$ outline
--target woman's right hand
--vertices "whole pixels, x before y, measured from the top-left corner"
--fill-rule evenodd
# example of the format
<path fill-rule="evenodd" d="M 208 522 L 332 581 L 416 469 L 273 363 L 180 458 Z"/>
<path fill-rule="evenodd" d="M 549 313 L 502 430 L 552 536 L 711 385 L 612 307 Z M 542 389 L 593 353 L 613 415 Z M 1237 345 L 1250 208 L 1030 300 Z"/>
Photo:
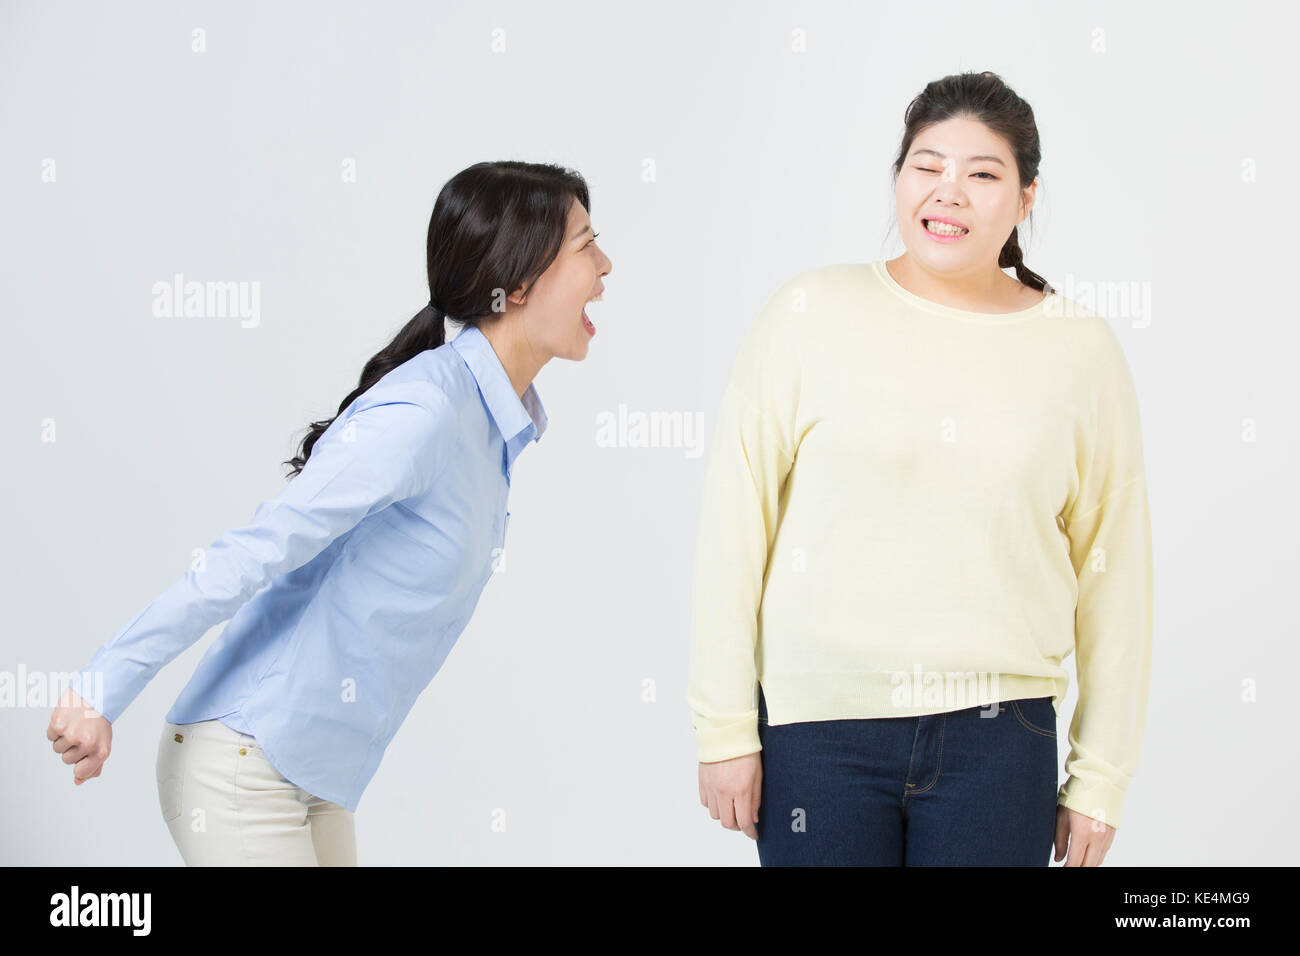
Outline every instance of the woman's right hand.
<path fill-rule="evenodd" d="M 111 753 L 112 735 L 112 724 L 69 688 L 65 688 L 53 713 L 47 729 L 47 737 L 52 743 L 53 751 L 62 754 L 63 763 L 73 765 L 74 784 L 79 785 L 86 780 L 100 775 L 103 764 Z"/>
<path fill-rule="evenodd" d="M 724 828 L 743 831 L 752 839 L 758 839 L 755 828 L 761 797 L 762 765 L 761 751 L 722 761 L 699 764 L 699 788 L 701 805 L 706 806 L 715 820 L 720 820 Z"/>

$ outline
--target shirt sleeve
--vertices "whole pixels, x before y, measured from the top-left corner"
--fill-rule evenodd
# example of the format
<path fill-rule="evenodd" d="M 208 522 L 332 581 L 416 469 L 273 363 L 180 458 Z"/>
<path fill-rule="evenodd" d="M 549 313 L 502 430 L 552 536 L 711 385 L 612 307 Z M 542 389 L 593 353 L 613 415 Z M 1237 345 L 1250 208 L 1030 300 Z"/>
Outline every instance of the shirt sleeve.
<path fill-rule="evenodd" d="M 426 389 L 417 394 L 409 388 L 366 392 L 317 439 L 304 467 L 278 496 L 259 503 L 250 524 L 225 532 L 208 547 L 201 559 L 97 650 L 89 665 L 70 679 L 68 686 L 112 723 L 158 671 L 217 624 L 229 618 L 275 577 L 304 565 L 367 516 L 431 488 L 447 462 L 448 429 L 444 422 L 445 398 Z"/>
<path fill-rule="evenodd" d="M 798 281 L 792 279 L 771 296 L 742 341 L 722 398 L 706 473 L 695 561 L 691 644 L 687 699 L 692 713 L 699 762 L 716 762 L 759 751 L 755 655 L 759 613 L 767 563 L 778 525 L 778 499 L 795 457 L 795 426 L 800 384 L 799 346 L 794 308 Z"/>
<path fill-rule="evenodd" d="M 1070 750 L 1065 766 L 1068 778 L 1059 790 L 1058 803 L 1118 829 L 1127 785 L 1138 768 L 1147 707 L 1153 624 L 1153 563 L 1146 477 L 1136 389 L 1118 340 L 1106 321 L 1098 317 L 1101 357 L 1090 412 L 1092 426 L 1077 450 L 1078 491 L 1062 515 L 1078 585 L 1075 624 L 1076 667 L 1079 687 L 1078 700 L 1069 729 Z"/>

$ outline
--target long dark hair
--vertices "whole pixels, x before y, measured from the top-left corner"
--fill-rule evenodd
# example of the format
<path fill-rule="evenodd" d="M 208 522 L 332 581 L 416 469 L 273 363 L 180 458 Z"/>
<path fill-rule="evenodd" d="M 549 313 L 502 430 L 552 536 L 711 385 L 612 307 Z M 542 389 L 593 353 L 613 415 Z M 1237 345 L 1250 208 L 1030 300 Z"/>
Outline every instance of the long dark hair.
<path fill-rule="evenodd" d="M 445 345 L 445 318 L 462 327 L 478 327 L 484 317 L 504 310 L 504 297 L 522 287 L 526 290 L 548 268 L 562 248 L 571 205 L 574 198 L 590 213 L 588 185 L 578 172 L 556 165 L 506 161 L 476 163 L 452 177 L 437 195 L 427 233 L 427 271 L 430 300 L 387 345 L 365 363 L 357 387 L 342 400 L 334 417 L 310 423 L 298 455 L 286 462 L 292 469 L 289 479 L 302 471 L 318 438 L 351 403 L 386 374 L 426 349 Z"/>
<path fill-rule="evenodd" d="M 1038 173 L 1041 156 L 1040 140 L 1032 108 L 994 72 L 952 74 L 931 82 L 909 103 L 904 116 L 905 130 L 897 157 L 893 164 L 893 177 L 897 179 L 916 136 L 929 127 L 953 117 L 965 117 L 982 123 L 1008 143 L 1016 161 L 1022 190 L 1032 184 Z M 1049 293 L 1053 290 L 1046 280 L 1025 266 L 1016 226 L 1000 251 L 998 268 L 1014 268 L 1019 281 L 1034 289 Z"/>

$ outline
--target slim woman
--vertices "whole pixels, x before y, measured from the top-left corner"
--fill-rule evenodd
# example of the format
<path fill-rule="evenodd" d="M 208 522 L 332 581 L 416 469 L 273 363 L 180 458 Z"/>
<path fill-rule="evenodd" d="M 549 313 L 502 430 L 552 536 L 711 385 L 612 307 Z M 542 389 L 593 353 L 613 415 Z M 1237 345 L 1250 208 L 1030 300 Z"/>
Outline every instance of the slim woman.
<path fill-rule="evenodd" d="M 743 342 L 726 386 L 707 473 L 697 558 L 689 700 L 697 735 L 700 801 L 722 825 L 754 837 L 762 865 L 1047 865 L 1051 856 L 1072 866 L 1100 864 L 1118 827 L 1127 784 L 1137 768 L 1147 697 L 1152 618 L 1152 565 L 1146 482 L 1136 393 L 1120 343 L 1105 319 L 1056 294 L 1024 264 L 1016 229 L 1033 206 L 1041 149 L 1032 109 L 993 73 L 953 75 L 929 84 L 906 109 L 903 139 L 893 166 L 897 220 L 905 250 L 897 259 L 814 268 L 789 280 L 772 295 Z M 1075 651 L 1080 696 L 1069 730 L 1068 778 L 1058 792 L 1056 714 L 1069 682 L 1063 660 Z"/>
<path fill-rule="evenodd" d="M 230 619 L 167 714 L 156 759 L 162 814 L 187 865 L 356 865 L 354 812 L 389 742 L 467 624 L 482 590 L 500 564 L 509 522 L 508 495 L 516 456 L 544 433 L 548 419 L 532 379 L 551 358 L 584 359 L 594 330 L 584 305 L 601 294 L 611 263 L 594 241 L 586 181 L 572 171 L 545 164 L 477 163 L 453 177 L 437 196 L 426 239 L 430 302 L 363 368 L 359 384 L 340 404 L 335 418 L 311 424 L 284 492 L 259 506 L 251 523 L 220 536 L 196 564 L 103 646 L 65 692 L 46 732 L 77 784 L 99 775 L 112 747 L 112 724 L 158 670 L 223 620 Z M 444 316 L 462 328 L 446 343 Z"/>

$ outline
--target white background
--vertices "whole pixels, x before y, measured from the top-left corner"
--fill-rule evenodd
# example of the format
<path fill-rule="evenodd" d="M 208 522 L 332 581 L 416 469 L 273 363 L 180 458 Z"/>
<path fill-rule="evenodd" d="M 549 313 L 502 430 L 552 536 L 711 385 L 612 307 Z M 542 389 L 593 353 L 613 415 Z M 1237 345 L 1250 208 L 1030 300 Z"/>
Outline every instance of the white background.
<path fill-rule="evenodd" d="M 593 222 L 614 265 L 587 360 L 551 362 L 536 379 L 551 425 L 514 469 L 508 570 L 490 581 L 471 624 L 396 736 L 357 810 L 359 864 L 757 864 L 753 842 L 718 825 L 698 803 L 694 742 L 684 696 L 694 539 L 709 436 L 735 348 L 766 297 L 787 277 L 814 266 L 898 255 L 889 173 L 907 103 L 929 81 L 959 70 L 994 70 L 1034 106 L 1044 149 L 1027 265 L 1053 282 L 1137 282 L 1152 295 L 1150 324 L 1112 316 L 1141 396 L 1156 566 L 1153 676 L 1143 755 L 1107 865 L 1280 864 L 1297 850 L 1287 813 L 1299 779 L 1292 729 L 1296 649 L 1297 316 L 1288 284 L 1295 270 L 1294 12 L 1272 4 L 810 3 L 316 3 L 4 3 L 0 8 L 0 273 L 4 321 L 5 624 L 0 669 L 71 672 L 190 564 L 191 552 L 251 518 L 256 502 L 275 495 L 306 422 L 331 415 L 370 358 L 427 299 L 424 239 L 434 196 L 452 174 L 481 159 L 552 161 L 578 168 L 591 184 Z M 160 812 L 152 769 L 161 721 L 216 629 L 166 667 L 119 719 L 104 775 L 78 788 L 45 737 L 48 706 L 1 710 L 0 864 L 179 864 Z M 261 282 L 261 320 L 154 317 L 151 286 L 178 273 L 197 280 Z M 628 410 L 704 414 L 704 449 L 599 447 L 596 416 Z M 1074 687 L 1058 722 L 1062 759 Z M 340 181 L 344 159 L 356 159 L 357 182 Z M 191 52 L 194 29 L 206 31 L 206 53 Z M 507 832 L 491 831 L 495 809 L 505 809 Z M 793 30 L 805 31 L 807 52 L 792 52 Z M 44 420 L 56 421 L 57 441 L 41 441 Z"/>

